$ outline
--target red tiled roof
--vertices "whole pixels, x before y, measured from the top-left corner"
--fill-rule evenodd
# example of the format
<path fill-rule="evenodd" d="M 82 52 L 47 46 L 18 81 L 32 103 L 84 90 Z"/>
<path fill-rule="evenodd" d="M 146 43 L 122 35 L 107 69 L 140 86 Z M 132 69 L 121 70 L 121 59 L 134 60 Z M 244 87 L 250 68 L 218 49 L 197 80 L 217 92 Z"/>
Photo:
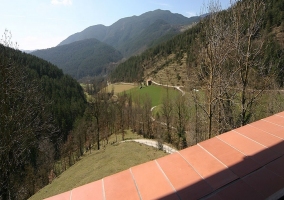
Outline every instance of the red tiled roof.
<path fill-rule="evenodd" d="M 106 200 L 113 199 L 117 200 L 154 199 L 172 200 L 189 199 L 216 199 L 220 200 L 225 199 L 265 199 L 267 198 L 276 199 L 284 195 L 284 112 L 283 112 L 264 119 L 223 134 L 211 139 L 202 142 L 196 145 L 156 160 L 145 163 L 86 185 L 76 188 L 68 192 L 60 194 L 56 196 L 48 198 L 48 200 L 70 200 L 99 199 Z"/>

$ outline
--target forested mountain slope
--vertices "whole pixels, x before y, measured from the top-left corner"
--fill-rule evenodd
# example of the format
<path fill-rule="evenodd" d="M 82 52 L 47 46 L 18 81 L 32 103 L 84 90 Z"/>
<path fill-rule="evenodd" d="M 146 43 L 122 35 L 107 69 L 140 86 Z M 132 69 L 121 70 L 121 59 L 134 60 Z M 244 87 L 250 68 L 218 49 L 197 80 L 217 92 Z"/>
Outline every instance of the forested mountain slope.
<path fill-rule="evenodd" d="M 86 106 L 86 102 L 82 88 L 74 79 L 67 75 L 64 75 L 62 71 L 55 66 L 43 60 L 31 55 L 0 45 L 0 95 L 1 99 L 0 110 L 0 120 L 1 118 L 0 130 L 0 199 L 26 199 L 40 188 L 49 183 L 48 174 L 53 167 L 55 160 L 60 157 L 60 150 L 61 146 L 67 138 L 69 132 L 72 128 L 77 117 L 83 115 Z M 8 40 L 8 45 L 11 44 Z"/>
<path fill-rule="evenodd" d="M 73 78 L 78 79 L 88 76 L 102 76 L 106 74 L 107 68 L 118 61 L 122 59 L 121 53 L 116 50 L 112 47 L 93 38 L 94 39 L 88 39 L 75 42 L 72 43 L 51 48 L 32 52 L 31 54 L 41 58 L 50 62 L 62 69 L 64 73 L 71 75 Z"/>
<path fill-rule="evenodd" d="M 114 81 L 126 81 L 131 82 L 136 81 L 140 81 L 149 76 L 160 78 L 160 74 L 166 71 L 172 72 L 170 76 L 171 79 L 176 79 L 173 82 L 181 84 L 189 80 L 191 75 L 193 75 L 194 68 L 190 67 L 197 61 L 197 57 L 200 42 L 206 40 L 205 35 L 204 24 L 208 22 L 207 17 L 203 21 L 190 29 L 176 36 L 168 41 L 147 50 L 140 55 L 131 57 L 129 59 L 122 63 L 111 73 L 110 78 Z M 283 87 L 283 70 L 280 69 L 283 65 L 283 51 L 284 43 L 283 39 L 284 33 L 284 12 L 283 10 L 284 6 L 283 2 L 276 0 L 271 1 L 265 0 L 265 11 L 261 17 L 262 23 L 258 30 L 258 36 L 253 38 L 256 42 L 260 36 L 262 41 L 265 41 L 265 49 L 264 56 L 267 62 L 274 60 L 276 60 L 277 66 L 277 79 L 279 84 Z M 230 10 L 221 12 L 223 16 L 221 17 L 224 23 L 229 23 L 228 19 L 231 12 Z M 180 77 L 184 80 L 177 81 L 178 73 L 173 71 L 172 68 L 175 68 L 175 71 L 182 71 L 188 73 L 187 75 Z M 242 19 L 243 21 L 247 19 Z"/>
<path fill-rule="evenodd" d="M 81 32 L 73 34 L 59 44 L 59 45 L 69 44 L 73 42 L 86 39 L 95 38 L 112 46 L 118 50 L 126 57 L 128 57 L 145 49 L 145 45 L 148 49 L 154 42 L 154 41 L 164 36 L 168 37 L 180 33 L 180 29 L 184 26 L 187 26 L 195 22 L 199 21 L 200 17 L 194 17 L 188 18 L 183 16 L 179 14 L 174 14 L 169 11 L 159 10 L 155 10 L 143 14 L 139 16 L 134 16 L 121 19 L 116 22 L 110 26 L 98 25 L 92 26 L 87 28 Z M 146 29 L 149 37 L 146 38 L 141 34 L 146 31 Z M 154 23 L 157 25 L 156 29 L 150 28 Z M 138 43 L 129 42 L 134 40 L 138 40 Z M 162 20 L 164 24 L 162 27 L 160 23 Z"/>
<path fill-rule="evenodd" d="M 114 82 L 120 81 L 131 82 L 137 82 L 141 81 L 147 77 L 151 76 L 152 77 L 164 69 L 166 69 L 171 66 L 177 69 L 182 68 L 186 69 L 186 64 L 188 55 L 192 55 L 190 51 L 195 42 L 196 38 L 200 32 L 200 24 L 197 24 L 196 26 L 179 35 L 178 35 L 166 42 L 158 45 L 154 47 L 147 50 L 140 55 L 133 56 L 124 62 L 118 65 L 112 72 L 109 77 Z M 171 74 L 171 79 L 175 79 L 174 74 Z M 187 78 L 183 79 L 186 80 Z"/>

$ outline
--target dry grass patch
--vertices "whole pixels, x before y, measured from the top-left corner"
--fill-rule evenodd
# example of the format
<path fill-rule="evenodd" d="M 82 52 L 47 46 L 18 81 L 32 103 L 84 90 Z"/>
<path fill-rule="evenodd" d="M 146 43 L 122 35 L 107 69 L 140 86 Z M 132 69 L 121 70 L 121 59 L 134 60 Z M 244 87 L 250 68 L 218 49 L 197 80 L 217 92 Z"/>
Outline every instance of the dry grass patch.
<path fill-rule="evenodd" d="M 114 94 L 118 94 L 131 89 L 137 87 L 139 87 L 131 83 L 127 84 L 129 83 L 126 84 L 110 84 L 110 85 L 106 87 L 106 91 L 108 92 L 112 92 L 110 91 L 114 90 Z"/>

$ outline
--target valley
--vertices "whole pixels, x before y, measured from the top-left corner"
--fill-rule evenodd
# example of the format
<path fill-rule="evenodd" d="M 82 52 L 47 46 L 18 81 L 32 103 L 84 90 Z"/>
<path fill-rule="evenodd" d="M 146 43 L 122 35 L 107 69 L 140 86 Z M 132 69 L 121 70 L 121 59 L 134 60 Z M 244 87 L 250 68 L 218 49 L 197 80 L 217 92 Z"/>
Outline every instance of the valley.
<path fill-rule="evenodd" d="M 122 18 L 109 25 L 93 25 L 69 36 L 54 47 L 25 53 L 17 50 L 17 45 L 13 43 L 11 33 L 6 31 L 0 45 L 0 111 L 1 124 L 0 129 L 0 199 L 43 199 L 116 173 L 142 163 L 167 155 L 161 147 L 165 144 L 177 150 L 181 150 L 284 110 L 284 47 L 283 43 L 284 23 L 284 11 L 283 2 L 276 0 L 237 1 L 224 11 L 215 1 L 207 6 L 204 15 L 188 17 L 165 10 L 158 9 L 135 16 Z M 157 148 L 131 142 L 135 139 L 142 139 L 157 144 Z M 56 0 L 58 6 L 72 6 L 60 4 Z"/>

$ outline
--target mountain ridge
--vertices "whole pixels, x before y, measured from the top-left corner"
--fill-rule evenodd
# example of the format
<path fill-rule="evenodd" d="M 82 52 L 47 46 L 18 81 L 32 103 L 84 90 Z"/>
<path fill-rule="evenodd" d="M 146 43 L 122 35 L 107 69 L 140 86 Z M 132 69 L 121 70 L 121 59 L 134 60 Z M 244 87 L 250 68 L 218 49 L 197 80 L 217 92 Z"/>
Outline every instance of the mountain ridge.
<path fill-rule="evenodd" d="M 105 26 L 101 24 L 88 27 L 82 31 L 69 36 L 64 40 L 57 45 L 59 46 L 77 41 L 86 39 L 95 38 L 112 46 L 123 53 L 127 57 L 133 54 L 127 52 L 123 52 L 125 42 L 134 38 L 141 34 L 143 31 L 158 20 L 163 20 L 167 23 L 171 25 L 180 26 L 189 25 L 200 20 L 199 16 L 188 18 L 180 14 L 175 13 L 171 13 L 171 12 L 167 10 L 163 10 L 157 9 L 159 10 L 150 11 L 142 14 L 138 16 L 127 17 L 120 19 L 111 25 L 109 26 Z M 140 48 L 136 48 L 136 50 Z"/>
<path fill-rule="evenodd" d="M 133 55 L 137 55 L 149 48 L 165 41 L 180 33 L 199 20 L 199 17 L 194 17 L 188 18 L 180 14 L 174 14 L 169 11 L 161 10 L 157 10 L 147 12 L 141 15 L 123 18 L 109 26 L 105 26 L 101 24 L 89 27 L 78 33 L 73 34 L 61 42 L 58 46 L 51 48 L 32 52 L 31 54 L 46 60 L 56 65 L 66 73 L 78 80 L 90 76 L 92 77 L 101 75 L 105 75 L 109 68 L 123 58 L 128 58 Z M 99 44 L 100 48 L 91 49 L 91 46 L 86 41 Z"/>
<path fill-rule="evenodd" d="M 199 47 L 197 41 L 202 41 L 205 34 L 202 31 L 201 23 L 199 23 L 191 29 L 188 29 L 182 33 L 175 36 L 165 42 L 148 49 L 140 55 L 131 57 L 124 62 L 119 64 L 112 72 L 108 78 L 113 82 L 138 82 L 149 78 L 149 77 L 162 83 L 167 84 L 169 80 L 169 71 L 170 73 L 171 84 L 188 85 L 192 84 L 192 79 L 188 78 L 189 74 L 187 73 L 194 71 L 195 69 L 189 69 L 190 64 L 196 61 L 196 57 L 201 52 L 198 52 Z M 269 60 L 277 60 L 279 66 L 277 67 L 278 84 L 282 87 L 284 86 L 283 69 L 280 67 L 284 60 L 275 55 L 282 55 L 284 44 L 283 36 L 284 32 L 284 24 L 283 19 L 284 13 L 282 10 L 281 3 L 276 0 L 271 1 L 265 0 L 267 7 L 265 12 L 262 17 L 263 23 L 259 31 L 260 34 L 267 45 L 265 55 Z M 205 14 L 200 16 L 206 21 L 210 14 Z M 222 11 L 222 13 L 229 13 L 231 8 L 230 9 Z M 258 41 L 254 37 L 254 42 Z"/>

